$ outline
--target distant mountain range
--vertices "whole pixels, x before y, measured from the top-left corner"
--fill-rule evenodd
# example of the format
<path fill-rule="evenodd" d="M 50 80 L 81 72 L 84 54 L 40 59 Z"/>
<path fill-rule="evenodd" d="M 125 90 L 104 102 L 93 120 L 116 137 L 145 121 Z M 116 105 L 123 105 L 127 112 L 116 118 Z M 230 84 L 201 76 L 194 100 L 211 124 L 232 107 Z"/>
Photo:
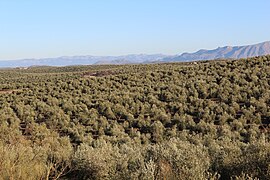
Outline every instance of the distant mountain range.
<path fill-rule="evenodd" d="M 157 54 L 150 55 L 144 54 L 138 54 L 122 56 L 66 56 L 55 58 L 31 59 L 14 60 L 4 61 L 0 61 L 0 67 L 18 67 L 41 66 L 58 66 L 81 65 L 104 64 L 134 64 L 145 63 L 168 62 L 195 61 L 202 60 L 225 59 L 235 59 L 251 57 L 265 55 L 270 54 L 270 41 L 266 42 L 253 45 L 243 46 L 230 46 L 220 47 L 216 49 L 212 50 L 207 50 L 203 49 L 198 51 L 194 53 L 184 53 L 180 55 L 168 56 L 169 55 Z"/>
<path fill-rule="evenodd" d="M 194 53 L 184 53 L 180 55 L 173 56 L 164 58 L 163 60 L 168 62 L 175 61 L 192 61 L 203 60 L 224 59 L 237 59 L 250 57 L 259 56 L 270 54 L 270 41 L 266 42 L 265 42 L 253 45 L 241 46 L 230 46 L 220 47 L 216 49 L 212 50 L 205 50 L 203 49 L 198 51 Z"/>
<path fill-rule="evenodd" d="M 117 56 L 66 56 L 55 58 L 32 59 L 12 60 L 4 61 L 0 61 L 0 67 L 19 67 L 40 66 L 61 66 L 80 65 L 90 65 L 97 64 L 95 65 L 104 64 L 135 64 L 154 61 L 160 61 L 164 58 L 168 56 L 160 54 L 149 55 L 143 54 L 142 54 L 133 54 L 135 55 Z"/>

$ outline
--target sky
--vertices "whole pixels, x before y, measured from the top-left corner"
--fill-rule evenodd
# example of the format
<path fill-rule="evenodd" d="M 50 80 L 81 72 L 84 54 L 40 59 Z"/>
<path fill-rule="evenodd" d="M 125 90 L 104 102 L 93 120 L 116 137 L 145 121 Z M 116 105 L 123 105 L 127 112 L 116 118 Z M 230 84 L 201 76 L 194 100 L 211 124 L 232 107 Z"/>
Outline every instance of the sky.
<path fill-rule="evenodd" d="M 170 55 L 196 51 L 200 49 L 213 49 L 220 46 L 232 45 L 242 45 L 253 44 L 270 40 L 270 15 L 269 10 L 270 4 L 269 0 L 159 0 L 40 0 L 0 0 L 0 60 L 8 60 L 30 58 L 38 58 L 81 55 L 115 55 L 138 54 L 150 54 L 161 53 Z"/>

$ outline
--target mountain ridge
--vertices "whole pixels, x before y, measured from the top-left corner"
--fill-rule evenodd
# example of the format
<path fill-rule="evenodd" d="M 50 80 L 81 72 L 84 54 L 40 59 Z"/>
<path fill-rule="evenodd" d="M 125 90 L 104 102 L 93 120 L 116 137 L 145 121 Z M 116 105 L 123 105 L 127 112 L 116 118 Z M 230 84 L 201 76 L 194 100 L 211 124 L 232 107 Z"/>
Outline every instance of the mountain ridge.
<path fill-rule="evenodd" d="M 89 55 L 83 56 L 63 56 L 55 58 L 50 58 L 32 59 L 12 60 L 4 61 L 0 61 L 0 67 L 19 67 L 40 66 L 62 66 L 79 65 L 83 65 L 104 64 L 136 64 L 143 63 L 146 61 L 157 61 L 161 60 L 165 57 L 167 57 L 167 55 L 159 54 L 150 54 L 152 55 L 144 54 L 128 54 L 130 55 L 116 56 L 93 56 Z"/>
<path fill-rule="evenodd" d="M 270 54 L 270 41 L 265 41 L 265 42 L 252 45 L 240 46 L 229 46 L 219 47 L 215 49 L 210 50 L 200 49 L 200 50 L 193 53 L 182 53 L 184 54 L 164 58 L 164 61 L 168 62 L 175 61 L 192 61 L 203 60 L 224 59 L 238 59 L 265 55 Z"/>
<path fill-rule="evenodd" d="M 270 41 L 265 41 L 265 42 L 252 45 L 240 46 L 229 46 L 219 47 L 215 49 L 209 50 L 205 49 L 201 49 L 193 53 L 184 53 L 176 55 L 152 54 L 133 54 L 118 56 L 94 56 L 90 55 L 82 56 L 64 56 L 53 58 L 31 59 L 14 60 L 6 61 L 0 61 L 0 67 L 19 67 L 42 66 L 59 66 L 82 65 L 88 65 L 115 64 L 133 64 L 167 62 L 180 62 L 205 60 L 224 59 L 237 59 L 258 56 L 266 55 L 270 54 Z"/>

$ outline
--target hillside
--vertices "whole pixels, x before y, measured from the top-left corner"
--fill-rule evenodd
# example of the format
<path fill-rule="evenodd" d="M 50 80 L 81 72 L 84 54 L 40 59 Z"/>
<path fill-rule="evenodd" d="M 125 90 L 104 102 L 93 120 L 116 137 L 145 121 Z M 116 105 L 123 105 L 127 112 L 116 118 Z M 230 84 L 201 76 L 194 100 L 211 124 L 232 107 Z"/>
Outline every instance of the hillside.
<path fill-rule="evenodd" d="M 241 46 L 230 46 L 220 47 L 213 50 L 205 50 L 203 49 L 198 51 L 194 53 L 184 53 L 178 56 L 164 58 L 166 59 L 163 60 L 168 62 L 175 61 L 189 61 L 202 60 L 223 59 L 237 59 L 251 57 L 266 55 L 270 54 L 270 41 L 253 45 Z"/>
<path fill-rule="evenodd" d="M 270 90 L 270 56 L 262 56 L 248 59 L 192 62 L 136 65 L 105 65 L 54 67 L 31 67 L 27 69 L 10 69 L 0 70 L 0 168 L 0 176 L 9 179 L 187 179 L 256 179 L 270 179 Z"/>

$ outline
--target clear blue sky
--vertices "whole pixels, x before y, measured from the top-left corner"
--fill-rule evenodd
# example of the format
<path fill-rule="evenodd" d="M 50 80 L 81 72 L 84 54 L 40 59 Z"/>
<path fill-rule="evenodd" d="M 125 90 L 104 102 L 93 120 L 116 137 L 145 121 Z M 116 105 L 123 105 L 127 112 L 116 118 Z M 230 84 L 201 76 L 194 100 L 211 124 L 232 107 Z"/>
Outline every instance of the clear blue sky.
<path fill-rule="evenodd" d="M 153 54 L 152 53 L 176 54 L 188 51 L 189 52 L 195 51 L 202 48 L 212 49 L 218 46 L 251 44 L 270 40 L 270 15 L 269 11 L 270 5 L 270 0 L 206 0 L 42 0 L 0 0 L 0 60 L 5 60 L 27 58 L 34 58 L 53 57 L 69 55 L 119 55 L 141 53 Z"/>

